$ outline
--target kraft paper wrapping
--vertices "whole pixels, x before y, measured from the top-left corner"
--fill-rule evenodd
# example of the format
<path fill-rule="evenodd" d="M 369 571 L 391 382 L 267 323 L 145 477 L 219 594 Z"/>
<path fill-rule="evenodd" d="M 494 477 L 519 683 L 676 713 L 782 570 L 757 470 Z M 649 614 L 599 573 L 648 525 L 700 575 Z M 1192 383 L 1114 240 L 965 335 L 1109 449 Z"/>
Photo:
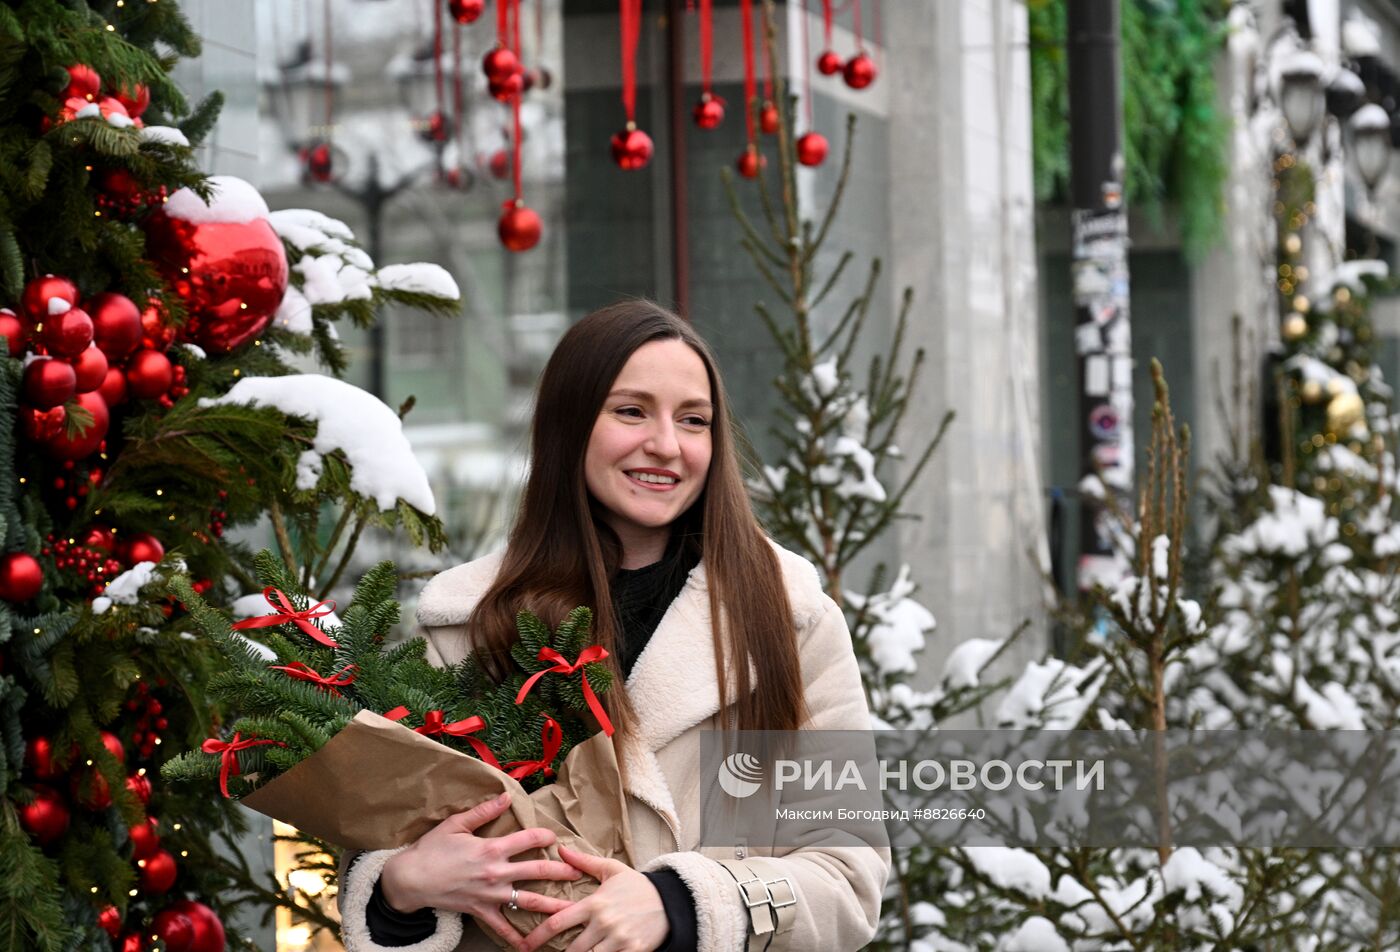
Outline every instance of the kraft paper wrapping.
<path fill-rule="evenodd" d="M 511 809 L 475 832 L 492 838 L 535 826 L 550 829 L 564 846 L 632 864 L 625 797 L 612 739 L 601 733 L 572 748 L 553 782 L 529 794 L 508 774 L 364 709 L 318 752 L 240 800 L 252 809 L 342 847 L 352 849 L 389 849 L 412 843 L 443 820 L 507 791 L 512 795 Z M 576 881 L 517 881 L 519 889 L 576 902 L 597 890 L 597 881 L 586 875 Z M 505 910 L 506 918 L 525 935 L 547 917 L 533 912 Z M 513 860 L 560 859 L 556 847 L 517 854 Z M 579 929 L 572 929 L 549 943 L 549 948 L 564 949 Z M 487 927 L 480 930 L 504 947 L 504 943 Z"/>

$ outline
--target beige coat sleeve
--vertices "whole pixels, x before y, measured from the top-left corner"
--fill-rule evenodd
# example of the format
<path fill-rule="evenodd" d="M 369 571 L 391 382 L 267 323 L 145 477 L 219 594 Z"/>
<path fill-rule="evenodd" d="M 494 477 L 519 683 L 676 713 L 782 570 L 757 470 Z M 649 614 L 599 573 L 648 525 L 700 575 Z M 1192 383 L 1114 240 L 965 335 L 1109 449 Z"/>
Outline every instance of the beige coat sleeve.
<path fill-rule="evenodd" d="M 889 847 L 834 845 L 835 841 L 850 843 L 850 837 L 833 831 L 830 845 L 805 845 L 796 849 L 769 849 L 771 855 L 746 857 L 745 863 L 765 882 L 785 877 L 790 881 L 797 898 L 793 929 L 772 943 L 769 952 L 799 952 L 816 949 L 842 952 L 859 949 L 871 939 L 878 925 L 882 896 L 891 863 Z M 872 722 L 844 614 L 825 594 L 814 621 L 799 632 L 803 678 L 811 718 L 806 727 L 823 730 L 869 730 Z M 718 862 L 694 851 L 661 855 L 644 866 L 645 870 L 673 868 L 688 886 L 695 901 L 699 931 L 699 952 L 739 952 L 745 948 L 750 920 L 733 877 Z"/>

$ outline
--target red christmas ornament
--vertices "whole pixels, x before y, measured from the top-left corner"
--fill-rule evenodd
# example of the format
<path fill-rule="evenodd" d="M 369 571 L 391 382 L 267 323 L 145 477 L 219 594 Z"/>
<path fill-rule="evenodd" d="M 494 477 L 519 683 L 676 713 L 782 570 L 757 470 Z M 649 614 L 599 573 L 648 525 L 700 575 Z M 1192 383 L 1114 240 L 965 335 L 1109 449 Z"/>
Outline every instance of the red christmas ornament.
<path fill-rule="evenodd" d="M 473 23 L 482 15 L 485 5 L 484 0 L 448 0 L 448 11 L 457 23 L 465 25 Z"/>
<path fill-rule="evenodd" d="M 543 90 L 548 90 L 552 85 L 552 73 L 545 67 L 542 66 L 530 72 L 534 74 L 533 85 Z"/>
<path fill-rule="evenodd" d="M 90 392 L 98 389 L 105 381 L 109 366 L 106 356 L 98 346 L 91 345 L 78 356 L 73 362 L 76 378 L 76 388 L 78 393 Z"/>
<path fill-rule="evenodd" d="M 127 385 L 124 370 L 118 367 L 109 367 L 102 383 L 96 391 L 102 398 L 109 408 L 114 407 L 125 401 L 127 394 Z"/>
<path fill-rule="evenodd" d="M 173 366 L 166 355 L 155 349 L 141 349 L 133 355 L 127 365 L 126 376 L 129 394 L 139 399 L 154 399 L 166 393 L 174 381 Z"/>
<path fill-rule="evenodd" d="M 112 805 L 110 786 L 105 777 L 95 769 L 89 769 L 72 775 L 70 782 L 70 791 L 73 798 L 80 806 L 92 811 L 104 810 Z"/>
<path fill-rule="evenodd" d="M 191 952 L 194 935 L 194 927 L 189 917 L 185 914 L 167 906 L 152 918 L 151 932 L 164 943 L 165 952 Z"/>
<path fill-rule="evenodd" d="M 144 774 L 134 774 L 127 777 L 125 784 L 129 792 L 144 805 L 148 804 L 153 791 L 150 780 Z"/>
<path fill-rule="evenodd" d="M 487 53 L 482 60 L 482 69 L 489 81 L 502 82 L 508 77 L 521 71 L 522 67 L 514 52 L 504 46 L 498 46 Z"/>
<path fill-rule="evenodd" d="M 847 85 L 854 89 L 863 89 L 875 82 L 878 73 L 874 62 L 869 55 L 861 51 L 844 65 L 844 79 Z"/>
<path fill-rule="evenodd" d="M 119 737 L 108 731 L 103 731 L 101 734 L 101 739 L 104 746 L 119 763 L 125 763 L 125 749 Z"/>
<path fill-rule="evenodd" d="M 119 937 L 122 924 L 122 917 L 116 906 L 108 905 L 101 910 L 98 915 L 98 924 L 113 940 Z"/>
<path fill-rule="evenodd" d="M 62 406 L 58 406 L 46 411 L 33 408 L 21 408 L 21 425 L 26 436 L 33 442 L 47 442 L 63 429 L 66 419 L 66 409 Z"/>
<path fill-rule="evenodd" d="M 56 840 L 66 832 L 70 821 L 70 812 L 61 795 L 47 786 L 37 785 L 34 788 L 34 798 L 32 802 L 18 806 L 19 819 L 22 825 L 35 841 L 41 845 L 46 845 Z"/>
<path fill-rule="evenodd" d="M 302 151 L 302 157 L 305 167 L 307 176 L 313 181 L 320 183 L 331 182 L 334 172 L 333 154 L 330 144 L 322 142 Z"/>
<path fill-rule="evenodd" d="M 504 179 L 510 175 L 510 155 L 505 149 L 501 149 L 492 154 L 488 164 L 489 170 L 493 177 L 500 179 Z"/>
<path fill-rule="evenodd" d="M 7 339 L 8 351 L 11 357 L 17 357 L 23 352 L 27 344 L 28 335 L 26 325 L 13 311 L 7 308 L 0 308 L 0 335 Z"/>
<path fill-rule="evenodd" d="M 127 541 L 125 548 L 126 561 L 131 565 L 145 561 L 157 563 L 163 559 L 165 552 L 163 545 L 155 536 L 148 534 L 137 534 Z"/>
<path fill-rule="evenodd" d="M 129 828 L 129 834 L 133 847 L 133 859 L 146 859 L 153 855 L 159 848 L 160 838 L 156 830 L 156 825 L 153 819 L 148 818 L 145 822 Z"/>
<path fill-rule="evenodd" d="M 158 212 L 147 221 L 147 253 L 185 303 L 190 316 L 180 333 L 209 352 L 224 353 L 235 349 L 258 335 L 272 319 L 287 287 L 288 269 L 283 244 L 265 217 L 245 221 L 189 221 Z"/>
<path fill-rule="evenodd" d="M 51 781 L 59 778 L 63 775 L 54 762 L 54 753 L 52 741 L 48 738 L 40 736 L 31 739 L 26 746 L 24 764 L 38 780 Z"/>
<path fill-rule="evenodd" d="M 72 398 L 76 392 L 76 374 L 72 366 L 65 362 L 51 358 L 40 358 L 29 363 L 24 372 L 22 385 L 25 398 L 31 405 L 44 410 L 60 406 Z"/>
<path fill-rule="evenodd" d="M 118 952 L 146 952 L 146 946 L 144 941 L 142 935 L 134 932 L 130 932 L 121 937 Z"/>
<path fill-rule="evenodd" d="M 724 106 L 721 100 L 709 93 L 703 93 L 700 100 L 694 108 L 693 113 L 694 122 L 701 129 L 714 129 L 720 125 L 724 117 Z"/>
<path fill-rule="evenodd" d="M 64 99 L 76 97 L 91 101 L 95 100 L 101 90 L 101 77 L 93 68 L 85 64 L 75 64 L 67 67 L 69 82 L 63 93 Z"/>
<path fill-rule="evenodd" d="M 79 295 L 76 285 L 66 278 L 49 274 L 31 281 L 25 286 L 21 301 L 22 309 L 32 322 L 39 322 L 49 317 L 51 312 L 50 301 L 56 297 L 70 307 L 76 306 Z"/>
<path fill-rule="evenodd" d="M 120 117 L 127 120 L 131 118 L 123 102 L 115 97 L 108 96 L 99 98 L 98 105 L 102 117 L 110 122 L 113 117 Z M 133 123 L 127 122 L 113 124 L 129 125 Z"/>
<path fill-rule="evenodd" d="M 162 351 L 166 350 L 175 342 L 176 330 L 165 323 L 163 306 L 159 299 L 152 297 L 140 315 L 142 330 L 142 343 L 147 347 Z"/>
<path fill-rule="evenodd" d="M 181 900 L 171 904 L 170 908 L 180 911 L 189 917 L 194 929 L 194 939 L 189 952 L 225 952 L 226 940 L 223 926 L 216 913 L 205 904 L 191 900 Z"/>
<path fill-rule="evenodd" d="M 498 236 L 502 244 L 511 252 L 524 252 L 534 247 L 540 240 L 542 233 L 542 223 L 537 213 L 520 202 L 505 202 L 505 210 L 498 222 Z"/>
<path fill-rule="evenodd" d="M 843 71 L 844 64 L 840 56 L 832 50 L 826 50 L 819 55 L 816 63 L 818 71 L 824 75 L 834 75 Z"/>
<path fill-rule="evenodd" d="M 818 132 L 808 132 L 799 138 L 797 145 L 797 156 L 800 163 L 807 166 L 820 166 L 825 159 L 829 150 L 828 140 Z"/>
<path fill-rule="evenodd" d="M 653 143 L 649 135 L 630 122 L 623 130 L 615 134 L 611 140 L 611 149 L 614 162 L 623 170 L 639 170 L 648 164 L 654 152 Z"/>
<path fill-rule="evenodd" d="M 33 556 L 22 552 L 13 552 L 0 557 L 0 599 L 17 603 L 28 601 L 36 596 L 42 588 L 43 574 L 40 565 Z"/>
<path fill-rule="evenodd" d="M 134 118 L 140 117 L 150 104 L 150 92 L 148 87 L 143 84 L 135 84 L 133 91 L 122 87 L 115 92 L 115 98 L 125 107 L 127 114 Z"/>
<path fill-rule="evenodd" d="M 77 395 L 77 403 L 91 414 L 93 420 L 82 433 L 71 437 L 62 429 L 46 441 L 47 452 L 55 458 L 62 460 L 78 460 L 96 452 L 107 435 L 110 424 L 110 415 L 106 401 L 97 390 Z"/>
<path fill-rule="evenodd" d="M 746 178 L 752 179 L 757 177 L 762 169 L 766 164 L 766 158 L 758 152 L 756 148 L 749 146 L 736 161 L 736 168 L 740 175 Z"/>
<path fill-rule="evenodd" d="M 526 91 L 527 86 L 525 74 L 520 72 L 514 72 L 498 80 L 494 79 L 488 81 L 488 92 L 495 99 L 502 102 L 510 102 L 513 98 L 522 94 Z"/>
<path fill-rule="evenodd" d="M 107 553 L 112 552 L 116 543 L 115 532 L 110 528 L 97 526 L 89 529 L 83 535 L 81 544 L 85 547 Z"/>
<path fill-rule="evenodd" d="M 780 121 L 780 116 L 777 108 L 772 102 L 765 102 L 762 107 L 760 113 L 760 129 L 765 134 L 773 135 L 777 133 Z"/>
<path fill-rule="evenodd" d="M 143 891 L 150 895 L 158 895 L 167 892 L 174 884 L 178 872 L 173 855 L 162 848 L 149 858 L 138 861 L 140 885 Z"/>
<path fill-rule="evenodd" d="M 445 142 L 449 135 L 449 123 L 446 116 L 439 110 L 432 113 L 423 121 L 419 130 L 419 136 L 424 142 L 437 143 Z"/>
<path fill-rule="evenodd" d="M 73 307 L 61 313 L 51 315 L 41 320 L 36 326 L 43 343 L 51 354 L 69 358 L 76 357 L 89 347 L 93 339 L 94 325 L 88 314 L 80 308 Z"/>
<path fill-rule="evenodd" d="M 140 342 L 142 334 L 141 312 L 130 298 L 114 292 L 104 292 L 93 297 L 87 303 L 86 309 L 91 318 L 94 330 L 94 341 L 111 362 L 119 361 L 133 351 Z"/>

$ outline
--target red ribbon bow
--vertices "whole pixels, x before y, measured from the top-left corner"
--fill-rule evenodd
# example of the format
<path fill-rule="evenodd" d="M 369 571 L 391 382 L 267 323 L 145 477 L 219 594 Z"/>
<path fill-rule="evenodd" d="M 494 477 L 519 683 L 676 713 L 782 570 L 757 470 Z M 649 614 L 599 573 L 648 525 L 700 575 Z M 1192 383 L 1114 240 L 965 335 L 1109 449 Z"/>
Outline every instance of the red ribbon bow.
<path fill-rule="evenodd" d="M 501 766 L 512 778 L 520 781 L 536 771 L 541 771 L 548 780 L 555 775 L 551 765 L 562 745 L 563 736 L 561 726 L 547 714 L 542 713 L 545 723 L 541 730 L 541 739 L 543 747 L 543 756 L 538 760 L 511 761 Z"/>
<path fill-rule="evenodd" d="M 245 619 L 236 623 L 232 627 L 237 630 L 243 630 L 294 624 L 311 639 L 325 646 L 335 648 L 338 644 L 312 623 L 311 619 L 325 617 L 335 612 L 334 600 L 324 600 L 299 611 L 295 609 L 290 600 L 282 591 L 269 585 L 262 593 L 270 606 L 278 610 L 272 614 Z"/>
<path fill-rule="evenodd" d="M 608 653 L 601 645 L 593 645 L 583 651 L 575 662 L 569 663 L 566 658 L 553 649 L 546 647 L 541 649 L 537 656 L 538 660 L 550 661 L 554 662 L 553 666 L 537 672 L 528 678 L 518 693 L 515 701 L 517 705 L 522 703 L 531 689 L 546 673 L 558 673 L 568 676 L 580 670 L 585 664 L 602 660 L 608 657 Z M 606 735 L 612 736 L 614 732 L 613 726 L 591 686 L 585 672 L 582 676 L 584 699 Z"/>
<path fill-rule="evenodd" d="M 205 754 L 219 754 L 221 758 L 220 775 L 220 788 L 224 798 L 230 798 L 228 783 L 230 775 L 237 776 L 241 772 L 237 757 L 238 751 L 261 745 L 287 746 L 282 742 L 269 739 L 242 738 L 236 731 L 232 740 L 227 742 L 214 738 L 208 738 L 203 743 L 201 749 Z"/>
<path fill-rule="evenodd" d="M 284 672 L 293 679 L 315 684 L 322 689 L 337 697 L 342 696 L 338 688 L 353 683 L 356 679 L 357 665 L 349 664 L 333 675 L 322 676 L 303 662 L 298 661 L 286 666 L 270 666 L 270 670 L 275 670 Z"/>
<path fill-rule="evenodd" d="M 482 761 L 500 770 L 500 765 L 493 753 L 483 741 L 470 735 L 485 728 L 485 722 L 480 716 L 474 716 L 447 724 L 442 710 L 430 710 L 425 716 L 423 725 L 412 730 L 425 736 L 432 736 L 444 734 L 464 739 L 476 752 Z M 401 705 L 387 712 L 383 715 L 387 720 L 398 721 L 409 715 L 409 708 Z"/>

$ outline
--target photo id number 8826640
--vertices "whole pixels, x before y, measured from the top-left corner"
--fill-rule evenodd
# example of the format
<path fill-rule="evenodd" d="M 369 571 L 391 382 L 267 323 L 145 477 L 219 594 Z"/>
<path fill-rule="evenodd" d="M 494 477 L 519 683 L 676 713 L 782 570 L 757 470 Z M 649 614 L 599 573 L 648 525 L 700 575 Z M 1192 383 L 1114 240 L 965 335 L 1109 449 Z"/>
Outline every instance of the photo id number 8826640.
<path fill-rule="evenodd" d="M 929 808 L 910 810 L 911 819 L 924 821 L 961 820 L 975 820 L 980 821 L 986 819 L 986 811 L 982 808 Z"/>

